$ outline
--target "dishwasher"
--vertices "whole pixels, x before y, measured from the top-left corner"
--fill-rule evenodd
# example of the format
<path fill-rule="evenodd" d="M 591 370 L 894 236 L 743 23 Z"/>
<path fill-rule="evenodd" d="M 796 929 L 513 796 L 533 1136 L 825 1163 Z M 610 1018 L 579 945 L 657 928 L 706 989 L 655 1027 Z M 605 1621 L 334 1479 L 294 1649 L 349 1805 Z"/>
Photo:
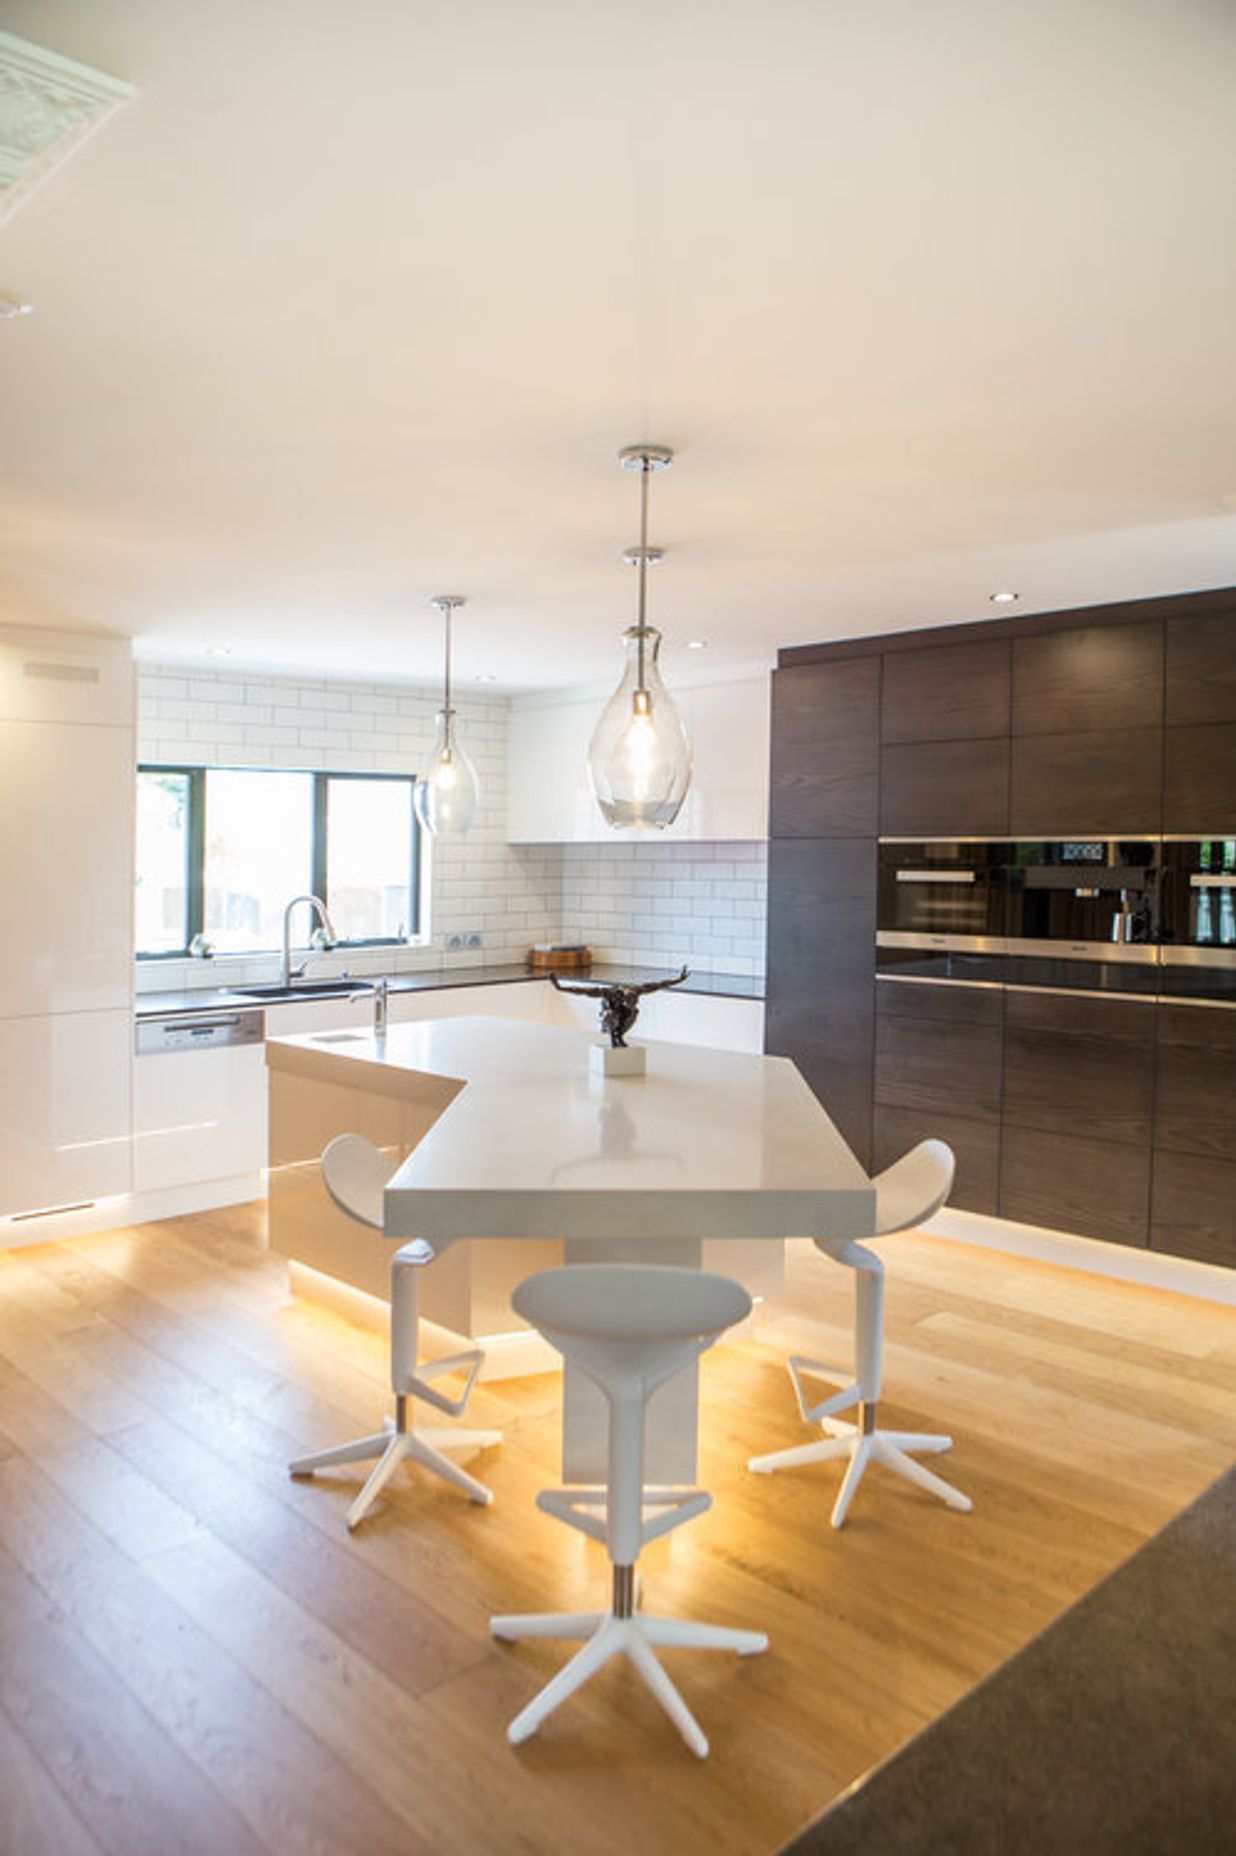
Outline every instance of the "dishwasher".
<path fill-rule="evenodd" d="M 266 1093 L 263 1010 L 254 1006 L 230 1009 L 150 1014 L 137 1019 L 134 1082 L 134 1187 L 139 1193 L 257 1175 L 266 1164 Z M 250 1182 L 250 1190 L 261 1192 L 260 1180 Z"/>

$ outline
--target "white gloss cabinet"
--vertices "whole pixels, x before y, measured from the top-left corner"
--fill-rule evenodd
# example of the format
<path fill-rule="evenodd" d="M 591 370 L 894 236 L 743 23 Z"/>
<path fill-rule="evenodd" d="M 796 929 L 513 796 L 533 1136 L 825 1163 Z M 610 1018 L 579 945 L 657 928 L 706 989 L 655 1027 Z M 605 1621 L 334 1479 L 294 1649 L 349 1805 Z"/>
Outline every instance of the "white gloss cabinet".
<path fill-rule="evenodd" d="M 264 1045 L 260 1042 L 208 1050 L 140 1053 L 135 1062 L 133 1183 L 135 1191 L 157 1191 L 189 1184 L 259 1174 L 266 1164 L 266 1082 Z"/>
<path fill-rule="evenodd" d="M 521 698 L 512 705 L 509 734 L 507 838 L 511 842 L 569 842 L 758 841 L 767 837 L 769 735 L 769 679 L 763 674 L 673 688 L 673 696 L 682 711 L 692 741 L 693 769 L 691 786 L 677 821 L 665 830 L 611 829 L 605 825 L 592 793 L 587 768 L 587 748 L 604 699 L 591 692 Z"/>
<path fill-rule="evenodd" d="M 0 1219 L 106 1199 L 130 1190 L 132 1082 L 132 877 L 134 814 L 134 677 L 129 641 L 100 635 L 0 627 L 0 866 L 4 871 L 4 903 L 0 913 Z M 0 1245 L 31 1238 L 33 1224 L 0 1229 Z"/>
<path fill-rule="evenodd" d="M 130 1057 L 133 1031 L 128 1007 L 119 1010 L 0 1019 L 0 1185 L 5 1215 L 47 1210 L 127 1192 L 130 1185 Z"/>
<path fill-rule="evenodd" d="M 133 746 L 126 728 L 0 720 L 0 868 L 4 873 L 4 904 L 0 912 L 0 1017 L 127 1007 L 131 995 L 132 915 Z"/>

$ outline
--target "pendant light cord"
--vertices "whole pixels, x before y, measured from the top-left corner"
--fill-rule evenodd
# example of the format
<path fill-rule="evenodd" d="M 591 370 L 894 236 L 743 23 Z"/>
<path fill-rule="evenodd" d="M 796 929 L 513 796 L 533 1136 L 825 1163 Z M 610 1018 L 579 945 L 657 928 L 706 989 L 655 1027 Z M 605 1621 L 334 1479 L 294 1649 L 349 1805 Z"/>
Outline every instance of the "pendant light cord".
<path fill-rule="evenodd" d="M 451 625 L 453 613 L 451 605 L 447 604 L 444 610 L 445 648 L 444 681 L 444 746 L 449 750 L 452 745 L 451 669 L 451 646 L 452 640 Z"/>
<path fill-rule="evenodd" d="M 645 645 L 647 628 L 646 599 L 649 482 L 653 462 L 646 454 L 641 461 L 641 504 L 638 603 L 638 688 L 641 693 L 645 693 Z"/>

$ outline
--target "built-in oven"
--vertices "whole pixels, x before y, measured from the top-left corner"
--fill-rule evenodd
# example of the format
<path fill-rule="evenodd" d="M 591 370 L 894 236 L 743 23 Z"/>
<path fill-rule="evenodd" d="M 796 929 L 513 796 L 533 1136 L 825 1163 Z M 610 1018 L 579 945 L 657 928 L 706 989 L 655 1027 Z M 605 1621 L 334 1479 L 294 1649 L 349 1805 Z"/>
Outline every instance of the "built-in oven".
<path fill-rule="evenodd" d="M 880 842 L 878 863 L 877 944 L 881 949 L 938 951 L 980 955 L 1002 952 L 1003 912 L 1000 878 L 1010 854 L 1009 845 L 970 839 L 919 841 L 891 839 Z"/>
<path fill-rule="evenodd" d="M 1236 833 L 1229 837 L 1173 838 L 1163 841 L 1161 957 L 1165 965 L 1236 965 Z"/>
<path fill-rule="evenodd" d="M 1005 897 L 1005 946 L 1009 955 L 1149 964 L 1157 961 L 1160 923 L 1160 844 L 1154 837 L 1115 840 L 1098 838 L 1020 842 L 1013 845 L 1000 883 Z"/>

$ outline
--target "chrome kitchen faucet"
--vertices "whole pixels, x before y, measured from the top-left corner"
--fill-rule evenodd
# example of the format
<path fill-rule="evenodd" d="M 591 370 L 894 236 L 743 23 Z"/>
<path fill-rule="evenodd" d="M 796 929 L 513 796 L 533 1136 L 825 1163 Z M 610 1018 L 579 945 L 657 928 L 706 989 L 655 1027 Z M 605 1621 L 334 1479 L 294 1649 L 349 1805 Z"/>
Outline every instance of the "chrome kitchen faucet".
<path fill-rule="evenodd" d="M 293 970 L 291 946 L 291 919 L 293 911 L 298 904 L 307 903 L 316 914 L 328 941 L 333 945 L 337 939 L 329 914 L 324 903 L 317 895 L 304 894 L 293 897 L 285 907 L 283 922 L 282 985 L 287 988 L 293 979 L 303 974 L 308 963 L 308 954 L 301 966 Z"/>

